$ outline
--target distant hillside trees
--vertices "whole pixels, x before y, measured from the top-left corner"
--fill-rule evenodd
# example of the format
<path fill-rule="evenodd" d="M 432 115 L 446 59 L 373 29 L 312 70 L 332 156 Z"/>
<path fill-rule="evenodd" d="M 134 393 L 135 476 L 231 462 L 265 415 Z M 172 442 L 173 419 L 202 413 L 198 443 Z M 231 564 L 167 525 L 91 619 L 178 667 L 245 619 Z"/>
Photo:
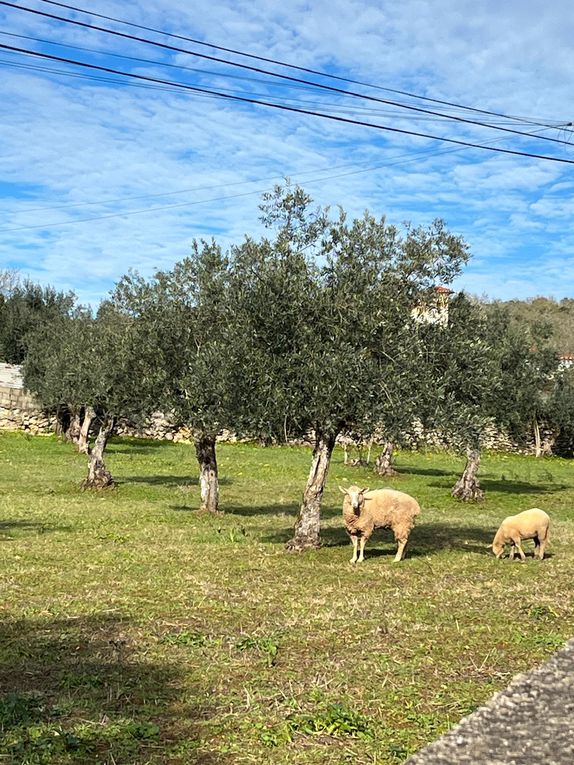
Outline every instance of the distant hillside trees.
<path fill-rule="evenodd" d="M 574 369 L 570 368 L 557 373 L 552 380 L 553 384 L 545 401 L 544 410 L 542 417 L 543 422 L 552 429 L 555 435 L 555 441 L 552 452 L 558 455 L 570 458 L 574 457 Z"/>
<path fill-rule="evenodd" d="M 20 280 L 15 272 L 3 270 L 0 274 L 0 361 L 13 364 L 21 364 L 26 357 L 30 335 L 36 328 L 67 315 L 73 308 L 75 301 L 74 293 L 58 291 L 51 287 L 44 287 L 29 280 Z"/>
<path fill-rule="evenodd" d="M 495 301 L 486 303 L 487 308 L 500 306 L 506 309 L 512 321 L 529 328 L 544 325 L 548 326 L 551 331 L 549 341 L 552 348 L 559 354 L 574 354 L 574 298 L 565 298 L 559 301 L 549 298 L 540 296 L 525 300 Z"/>

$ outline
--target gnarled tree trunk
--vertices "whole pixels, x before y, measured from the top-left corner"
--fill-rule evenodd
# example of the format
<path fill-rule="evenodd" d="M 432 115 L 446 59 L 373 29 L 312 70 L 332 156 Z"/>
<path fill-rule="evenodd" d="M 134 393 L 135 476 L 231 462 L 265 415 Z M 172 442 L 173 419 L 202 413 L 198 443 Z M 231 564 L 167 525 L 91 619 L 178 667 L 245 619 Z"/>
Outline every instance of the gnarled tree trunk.
<path fill-rule="evenodd" d="M 296 552 L 320 547 L 320 507 L 333 449 L 335 444 L 336 434 L 331 433 L 325 434 L 316 432 L 315 443 L 309 477 L 305 489 L 299 515 L 294 530 L 294 536 L 286 545 L 287 550 Z"/>
<path fill-rule="evenodd" d="M 201 500 L 200 511 L 219 512 L 219 493 L 218 474 L 216 456 L 216 438 L 214 434 L 209 434 L 201 433 L 196 437 L 195 442 L 196 455 L 199 465 L 199 477 Z"/>
<path fill-rule="evenodd" d="M 480 451 L 477 449 L 469 449 L 467 452 L 467 460 L 464 471 L 462 475 L 453 488 L 451 495 L 464 501 L 481 501 L 484 497 L 484 493 L 480 487 L 477 475 L 480 463 Z"/>
<path fill-rule="evenodd" d="M 375 472 L 380 476 L 386 476 L 388 477 L 397 475 L 397 471 L 393 467 L 392 461 L 394 446 L 393 441 L 386 441 L 382 451 L 375 461 Z"/>
<path fill-rule="evenodd" d="M 115 418 L 104 416 L 100 423 L 100 427 L 93 447 L 89 448 L 88 455 L 89 456 L 88 465 L 89 469 L 87 478 L 82 483 L 82 488 L 85 489 L 91 488 L 100 489 L 111 487 L 114 483 L 112 475 L 106 468 L 103 457 L 104 452 L 109 438 L 115 425 Z"/>
<path fill-rule="evenodd" d="M 66 439 L 72 443 L 77 446 L 81 427 L 81 414 L 79 410 L 75 410 L 71 415 L 69 427 L 65 435 Z"/>
<path fill-rule="evenodd" d="M 56 426 L 55 430 L 57 435 L 62 438 L 67 440 L 68 436 L 67 435 L 70 427 L 71 419 L 71 413 L 67 405 L 63 405 L 58 406 L 56 414 Z"/>
<path fill-rule="evenodd" d="M 86 406 L 83 411 L 83 417 L 81 424 L 77 442 L 76 444 L 77 448 L 80 453 L 89 454 L 89 433 L 90 427 L 96 415 L 95 411 L 91 406 Z"/>

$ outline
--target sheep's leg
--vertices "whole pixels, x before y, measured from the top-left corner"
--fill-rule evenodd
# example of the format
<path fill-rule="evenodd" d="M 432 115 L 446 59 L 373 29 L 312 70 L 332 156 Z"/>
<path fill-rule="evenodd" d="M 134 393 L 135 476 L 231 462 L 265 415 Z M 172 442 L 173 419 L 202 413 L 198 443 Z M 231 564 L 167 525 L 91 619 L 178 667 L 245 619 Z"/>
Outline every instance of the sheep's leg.
<path fill-rule="evenodd" d="M 536 559 L 540 559 L 540 548 L 541 544 L 540 541 L 540 537 L 537 535 L 534 539 L 534 545 L 535 543 L 534 552 L 534 558 Z"/>
<path fill-rule="evenodd" d="M 367 540 L 364 536 L 360 538 L 359 543 L 360 548 L 359 557 L 357 562 L 363 562 L 364 558 L 364 548 Z"/>
<path fill-rule="evenodd" d="M 511 542 L 510 547 L 509 556 L 509 560 L 514 560 L 515 554 L 515 547 L 514 542 Z"/>
<path fill-rule="evenodd" d="M 514 539 L 513 541 L 514 545 L 520 556 L 521 562 L 525 562 L 526 561 L 526 557 L 524 553 L 520 544 L 520 539 Z"/>
<path fill-rule="evenodd" d="M 545 548 L 547 540 L 547 537 L 542 538 L 538 537 L 538 559 L 541 560 L 544 558 Z"/>
<path fill-rule="evenodd" d="M 353 545 L 353 555 L 350 561 L 352 563 L 356 563 L 357 561 L 357 555 L 358 537 L 356 536 L 351 536 L 351 540 Z"/>
<path fill-rule="evenodd" d="M 398 546 L 396 555 L 393 562 L 399 562 L 403 559 L 405 554 L 405 549 L 409 538 L 398 539 Z"/>

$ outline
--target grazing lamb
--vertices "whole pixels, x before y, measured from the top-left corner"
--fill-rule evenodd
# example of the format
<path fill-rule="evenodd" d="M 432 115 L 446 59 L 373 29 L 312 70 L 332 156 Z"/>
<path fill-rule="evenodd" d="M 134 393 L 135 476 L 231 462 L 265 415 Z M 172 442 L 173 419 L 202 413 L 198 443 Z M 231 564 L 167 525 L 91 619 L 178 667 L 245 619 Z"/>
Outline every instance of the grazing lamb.
<path fill-rule="evenodd" d="M 420 507 L 416 500 L 405 493 L 390 489 L 381 489 L 371 491 L 367 488 L 361 489 L 357 486 L 352 486 L 347 489 L 338 487 L 345 496 L 343 504 L 343 517 L 346 530 L 350 537 L 353 545 L 353 555 L 351 563 L 364 561 L 364 546 L 376 528 L 389 528 L 393 531 L 398 547 L 394 562 L 399 562 L 404 558 L 406 545 L 416 517 L 420 512 Z M 357 547 L 361 547 L 357 558 Z"/>
<path fill-rule="evenodd" d="M 535 539 L 534 558 L 543 559 L 545 547 L 547 541 L 550 520 L 548 515 L 540 509 L 534 508 L 522 512 L 516 515 L 505 518 L 502 522 L 493 540 L 492 549 L 497 558 L 501 558 L 504 553 L 505 544 L 511 544 L 509 556 L 510 560 L 514 559 L 515 552 L 517 549 L 522 562 L 525 562 L 525 555 L 521 547 L 520 542 L 525 539 Z"/>

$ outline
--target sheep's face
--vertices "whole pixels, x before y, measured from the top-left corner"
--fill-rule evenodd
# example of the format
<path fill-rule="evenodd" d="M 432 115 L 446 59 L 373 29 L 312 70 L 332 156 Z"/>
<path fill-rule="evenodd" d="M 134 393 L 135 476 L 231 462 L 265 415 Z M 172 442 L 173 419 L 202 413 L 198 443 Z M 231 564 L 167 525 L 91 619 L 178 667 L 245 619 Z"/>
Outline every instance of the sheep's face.
<path fill-rule="evenodd" d="M 355 515 L 359 516 L 364 505 L 364 496 L 369 490 L 367 487 L 362 489 L 357 486 L 352 486 L 347 489 L 340 487 L 340 489 L 349 499 L 351 507 Z"/>
<path fill-rule="evenodd" d="M 492 550 L 496 557 L 498 558 L 502 557 L 502 556 L 504 552 L 504 544 L 500 542 L 495 541 L 492 545 Z"/>

